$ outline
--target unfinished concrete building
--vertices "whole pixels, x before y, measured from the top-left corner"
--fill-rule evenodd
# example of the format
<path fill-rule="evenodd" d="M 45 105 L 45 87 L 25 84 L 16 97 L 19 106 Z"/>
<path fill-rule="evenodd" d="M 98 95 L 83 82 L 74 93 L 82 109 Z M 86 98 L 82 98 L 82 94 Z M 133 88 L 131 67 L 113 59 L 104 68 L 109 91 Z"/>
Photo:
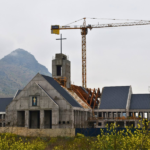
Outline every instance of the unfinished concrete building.
<path fill-rule="evenodd" d="M 67 59 L 66 55 L 60 54 L 56 54 L 56 60 L 53 60 L 53 72 L 54 78 L 43 75 L 39 74 L 39 73 L 25 86 L 23 90 L 19 90 L 11 102 L 6 109 L 6 118 L 5 120 L 6 126 L 15 126 L 33 128 L 65 128 L 84 127 L 86 126 L 85 121 L 86 123 L 89 116 L 90 110 L 91 108 L 78 97 L 75 93 L 71 93 L 68 89 L 70 86 L 70 63 Z M 58 82 L 53 79 L 59 80 L 58 76 L 59 78 L 62 75 L 67 78 L 65 81 L 66 86 L 62 87 Z"/>
<path fill-rule="evenodd" d="M 95 127 L 99 128 L 103 128 L 108 124 L 109 128 L 111 123 L 115 123 L 117 127 L 118 125 L 121 127 L 129 126 L 133 125 L 133 127 L 137 127 L 137 123 L 138 124 L 140 119 L 147 119 L 149 122 L 150 118 L 150 94 L 133 94 L 132 91 L 132 87 L 130 86 L 118 86 L 114 87 L 104 87 L 103 89 L 99 107 L 97 107 L 99 108 L 94 110 L 94 116 L 88 119 L 91 124 L 94 123 L 93 126 L 95 125 Z"/>
<path fill-rule="evenodd" d="M 3 127 L 4 125 L 9 126 L 14 126 L 32 128 L 83 128 L 87 127 L 104 128 L 107 123 L 109 127 L 111 123 L 114 123 L 123 127 L 132 125 L 136 127 L 140 118 L 138 117 L 150 119 L 150 94 L 132 94 L 132 86 L 126 86 L 104 87 L 101 93 L 99 88 L 97 89 L 84 88 L 80 86 L 75 85 L 71 85 L 71 67 L 70 62 L 65 54 L 56 54 L 55 58 L 52 62 L 52 77 L 46 76 L 38 73 L 22 90 L 18 90 L 13 98 L 9 99 L 8 106 L 4 105 L 4 101 L 0 101 L 0 110 L 2 105 L 4 111 L 6 107 L 6 112 L 1 113 L 6 113 L 5 121 L 3 118 L 1 121 Z"/>

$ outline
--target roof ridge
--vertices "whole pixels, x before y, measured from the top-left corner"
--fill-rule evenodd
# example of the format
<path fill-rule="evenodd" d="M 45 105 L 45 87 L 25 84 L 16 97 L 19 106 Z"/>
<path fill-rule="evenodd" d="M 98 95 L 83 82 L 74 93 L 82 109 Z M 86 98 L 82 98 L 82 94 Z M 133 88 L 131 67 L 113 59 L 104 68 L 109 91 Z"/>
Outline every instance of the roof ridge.
<path fill-rule="evenodd" d="M 106 86 L 103 88 L 108 87 L 131 87 L 129 86 Z"/>

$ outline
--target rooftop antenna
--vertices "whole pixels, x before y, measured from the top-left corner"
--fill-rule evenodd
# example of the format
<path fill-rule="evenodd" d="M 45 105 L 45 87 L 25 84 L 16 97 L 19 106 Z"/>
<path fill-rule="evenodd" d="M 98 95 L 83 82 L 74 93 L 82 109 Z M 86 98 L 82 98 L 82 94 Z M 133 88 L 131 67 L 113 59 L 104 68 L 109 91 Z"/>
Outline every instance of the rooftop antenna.
<path fill-rule="evenodd" d="M 56 39 L 56 40 L 60 40 L 60 51 L 62 55 L 62 40 L 65 40 L 67 38 L 62 38 L 62 34 L 60 34 L 60 39 Z"/>

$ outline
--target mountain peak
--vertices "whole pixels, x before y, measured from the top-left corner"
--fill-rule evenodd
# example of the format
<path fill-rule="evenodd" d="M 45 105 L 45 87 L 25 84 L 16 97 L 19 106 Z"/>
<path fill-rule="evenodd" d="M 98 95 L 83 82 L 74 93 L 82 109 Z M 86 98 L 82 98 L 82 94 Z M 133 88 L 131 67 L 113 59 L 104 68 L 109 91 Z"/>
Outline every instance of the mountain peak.
<path fill-rule="evenodd" d="M 0 96 L 2 95 L 11 96 L 15 94 L 16 90 L 21 89 L 38 73 L 40 73 L 46 75 L 51 76 L 51 74 L 46 67 L 38 63 L 38 62 L 32 54 L 25 50 L 20 48 L 18 48 L 10 53 L 0 60 Z"/>
<path fill-rule="evenodd" d="M 29 55 L 33 55 L 31 54 L 27 51 L 23 49 L 19 48 L 15 50 L 10 53 L 9 55 L 16 56 L 23 54 Z"/>

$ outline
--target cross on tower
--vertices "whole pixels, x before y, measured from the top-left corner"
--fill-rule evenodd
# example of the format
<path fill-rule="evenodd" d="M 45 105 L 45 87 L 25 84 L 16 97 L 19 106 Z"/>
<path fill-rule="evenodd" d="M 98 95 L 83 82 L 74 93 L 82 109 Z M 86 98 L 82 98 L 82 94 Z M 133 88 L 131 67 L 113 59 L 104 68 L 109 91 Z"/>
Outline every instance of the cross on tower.
<path fill-rule="evenodd" d="M 67 38 L 62 38 L 62 34 L 60 34 L 60 39 L 56 39 L 56 40 L 60 40 L 60 49 L 62 55 L 62 40 L 65 40 Z"/>

